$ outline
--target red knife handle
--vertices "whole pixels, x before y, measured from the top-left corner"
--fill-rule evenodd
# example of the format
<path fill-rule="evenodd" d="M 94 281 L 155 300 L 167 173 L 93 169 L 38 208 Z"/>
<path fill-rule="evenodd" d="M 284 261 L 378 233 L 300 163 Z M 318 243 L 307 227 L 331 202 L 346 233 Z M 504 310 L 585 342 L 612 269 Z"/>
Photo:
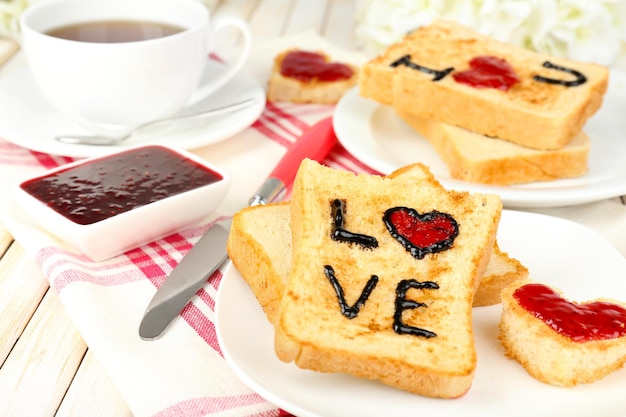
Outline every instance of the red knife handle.
<path fill-rule="evenodd" d="M 317 123 L 306 131 L 288 150 L 269 176 L 280 180 L 287 186 L 291 185 L 301 162 L 305 157 L 320 162 L 325 158 L 337 141 L 332 124 L 332 117 L 328 117 Z"/>
<path fill-rule="evenodd" d="M 307 158 L 321 162 L 337 142 L 337 138 L 334 132 L 332 124 L 332 117 L 328 117 L 320 121 L 303 133 L 301 137 L 291 146 L 259 189 L 250 200 L 249 204 L 252 205 L 264 204 L 275 200 L 293 181 L 302 160 Z"/>

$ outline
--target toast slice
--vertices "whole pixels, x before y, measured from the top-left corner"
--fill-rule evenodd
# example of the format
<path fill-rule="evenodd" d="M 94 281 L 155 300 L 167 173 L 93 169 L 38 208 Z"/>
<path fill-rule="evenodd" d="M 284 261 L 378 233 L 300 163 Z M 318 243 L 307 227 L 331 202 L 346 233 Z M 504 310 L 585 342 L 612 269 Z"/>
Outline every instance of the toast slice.
<path fill-rule="evenodd" d="M 362 66 L 359 81 L 360 95 L 405 111 L 419 118 L 433 120 L 461 127 L 487 136 L 500 138 L 534 149 L 553 150 L 562 148 L 578 134 L 590 116 L 600 108 L 609 78 L 608 69 L 600 65 L 579 62 L 537 53 L 497 41 L 456 23 L 436 19 L 431 25 L 422 27 L 407 35 L 402 41 L 387 48 L 385 52 Z M 493 88 L 475 86 L 483 76 L 488 82 L 505 80 Z M 475 76 L 468 85 L 463 76 L 469 72 Z M 500 65 L 493 65 L 482 62 L 494 57 Z M 470 69 L 470 61 L 483 59 L 474 68 Z M 495 67 L 495 77 L 484 73 Z"/>
<path fill-rule="evenodd" d="M 347 91 L 356 85 L 358 77 L 358 67 L 347 63 L 331 62 L 330 57 L 324 53 L 294 49 L 282 52 L 275 58 L 269 81 L 267 96 L 270 102 L 314 103 L 319 104 L 336 104 Z M 296 72 L 304 73 L 298 77 L 283 75 L 282 67 L 285 60 L 291 54 L 298 54 Z"/>
<path fill-rule="evenodd" d="M 555 150 L 539 150 L 526 147 L 507 141 L 489 137 L 455 126 L 431 120 L 418 118 L 400 109 L 396 109 L 396 113 L 408 125 L 429 141 L 446 165 L 452 178 L 471 182 L 493 185 L 510 185 L 578 177 L 588 173 L 588 157 L 590 149 L 590 139 L 582 130 L 563 148 Z"/>
<path fill-rule="evenodd" d="M 562 298 L 561 293 L 545 285 L 523 280 L 513 283 L 502 291 L 502 313 L 499 326 L 500 332 L 499 338 L 506 351 L 506 355 L 518 361 L 531 376 L 547 384 L 568 387 L 596 381 L 623 367 L 626 362 L 626 303 L 613 300 L 597 300 L 585 303 L 573 303 Z M 539 311 L 532 306 L 539 304 L 547 309 Z M 530 301 L 530 308 L 525 304 Z"/>
<path fill-rule="evenodd" d="M 245 208 L 234 214 L 227 246 L 230 259 L 252 290 L 270 322 L 274 324 L 290 271 L 292 255 L 291 246 L 290 205 L 287 201 Z M 515 280 L 528 279 L 528 269 L 516 259 L 501 250 L 496 241 L 486 271 L 481 280 L 473 301 L 473 307 L 494 305 L 500 303 L 501 290 Z"/>
<path fill-rule="evenodd" d="M 443 191 L 437 186 L 426 186 L 425 180 L 401 175 L 385 177 L 336 170 L 305 159 L 300 166 L 293 186 L 291 206 L 292 264 L 275 325 L 275 350 L 279 360 L 296 363 L 301 368 L 324 372 L 340 372 L 377 380 L 394 387 L 429 397 L 456 398 L 467 392 L 473 380 L 476 364 L 476 355 L 472 326 L 472 300 L 488 263 L 494 243 L 502 207 L 499 196 L 453 191 Z M 424 176 L 437 184 L 426 168 L 422 166 Z"/>

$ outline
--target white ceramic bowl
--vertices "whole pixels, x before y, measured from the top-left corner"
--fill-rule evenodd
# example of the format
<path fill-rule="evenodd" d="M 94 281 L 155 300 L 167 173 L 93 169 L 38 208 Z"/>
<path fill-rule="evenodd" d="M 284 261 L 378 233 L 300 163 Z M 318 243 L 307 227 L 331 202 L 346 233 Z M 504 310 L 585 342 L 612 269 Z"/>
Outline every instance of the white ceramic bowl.
<path fill-rule="evenodd" d="M 48 231 L 94 260 L 103 260 L 163 237 L 200 222 L 216 209 L 226 195 L 231 183 L 230 177 L 222 170 L 190 153 L 163 146 L 150 145 L 134 147 L 107 155 L 82 160 L 56 168 L 22 182 L 14 188 L 17 202 L 35 221 Z M 99 208 L 118 213 L 100 215 Z M 208 183 L 211 176 L 215 177 L 213 183 Z M 181 191 L 181 186 L 192 189 Z M 144 204 L 134 199 L 149 201 Z"/>

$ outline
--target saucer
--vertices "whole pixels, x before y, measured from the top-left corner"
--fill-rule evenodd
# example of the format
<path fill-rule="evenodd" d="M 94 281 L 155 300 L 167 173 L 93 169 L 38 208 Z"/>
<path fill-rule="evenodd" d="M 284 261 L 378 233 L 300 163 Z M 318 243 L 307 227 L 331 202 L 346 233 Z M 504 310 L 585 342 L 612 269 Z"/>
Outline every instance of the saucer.
<path fill-rule="evenodd" d="M 83 128 L 55 110 L 47 101 L 35 83 L 28 66 L 22 66 L 0 77 L 0 137 L 15 144 L 35 151 L 72 157 L 83 157 L 98 156 L 125 149 L 132 146 L 151 144 L 169 145 L 188 150 L 197 148 L 224 140 L 244 130 L 257 120 L 265 107 L 265 91 L 257 81 L 244 73 L 237 74 L 225 85 L 205 100 L 189 108 L 183 110 L 178 114 L 193 113 L 218 107 L 250 98 L 255 98 L 255 103 L 251 106 L 232 113 L 198 121 L 177 122 L 170 125 L 163 125 L 157 130 L 146 129 L 139 131 L 121 144 L 112 146 L 85 145 L 61 143 L 55 140 L 54 136 L 60 134 L 89 134 Z M 214 61 L 208 61 L 208 71 L 216 71 L 224 64 Z"/>

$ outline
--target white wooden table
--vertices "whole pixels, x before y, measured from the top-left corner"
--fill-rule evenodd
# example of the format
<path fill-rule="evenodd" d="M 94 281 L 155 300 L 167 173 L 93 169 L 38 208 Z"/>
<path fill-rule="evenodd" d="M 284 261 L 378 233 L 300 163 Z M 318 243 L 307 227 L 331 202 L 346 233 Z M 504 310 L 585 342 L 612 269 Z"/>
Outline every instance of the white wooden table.
<path fill-rule="evenodd" d="M 131 413 L 123 400 L 87 347 L 60 303 L 57 294 L 49 288 L 47 281 L 4 227 L 0 224 L 0 416 L 5 417 L 88 417 L 130 417 Z M 340 46 L 351 47 L 354 42 L 352 30 L 353 26 L 354 4 L 353 0 L 326 0 L 316 1 L 294 0 L 229 0 L 216 2 L 214 15 L 235 15 L 245 18 L 250 24 L 256 43 L 290 34 L 314 30 Z M 0 66 L 6 62 L 16 48 L 9 41 L 0 41 Z M 237 38 L 229 40 L 235 45 Z"/>

